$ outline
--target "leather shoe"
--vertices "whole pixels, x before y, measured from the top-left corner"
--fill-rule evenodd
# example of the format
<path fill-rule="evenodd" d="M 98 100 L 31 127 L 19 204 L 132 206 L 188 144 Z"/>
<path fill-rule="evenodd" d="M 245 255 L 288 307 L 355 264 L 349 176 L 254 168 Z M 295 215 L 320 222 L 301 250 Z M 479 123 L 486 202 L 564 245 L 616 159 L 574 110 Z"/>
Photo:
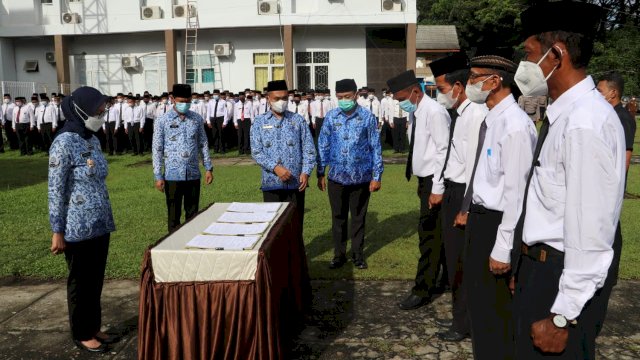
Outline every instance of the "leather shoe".
<path fill-rule="evenodd" d="M 463 340 L 468 336 L 467 334 L 463 334 L 451 329 L 448 329 L 448 330 L 440 332 L 437 333 L 438 338 L 444 341 L 453 342 L 458 342 Z"/>
<path fill-rule="evenodd" d="M 83 345 L 81 341 L 75 339 L 73 340 L 75 344 L 79 349 L 92 353 L 103 353 L 107 352 L 108 348 L 107 344 L 103 343 L 99 346 L 95 348 L 91 348 L 84 345 Z"/>
<path fill-rule="evenodd" d="M 337 258 L 333 258 L 329 264 L 329 269 L 336 269 L 342 267 L 346 262 L 346 258 L 344 257 L 335 257 Z"/>
<path fill-rule="evenodd" d="M 107 338 L 103 338 L 96 336 L 95 338 L 99 341 L 104 344 L 113 344 L 119 342 L 121 339 L 121 337 L 116 335 L 108 335 L 108 337 Z"/>
<path fill-rule="evenodd" d="M 425 297 L 421 297 L 411 293 L 406 299 L 399 303 L 398 302 L 398 307 L 402 310 L 410 310 L 417 309 L 429 303 L 431 301 L 429 296 Z"/>
<path fill-rule="evenodd" d="M 368 267 L 367 263 L 363 260 L 357 260 L 355 261 L 354 262 L 354 266 L 359 269 L 363 270 L 368 268 Z"/>
<path fill-rule="evenodd" d="M 451 319 L 437 318 L 436 317 L 435 322 L 439 327 L 449 328 L 451 327 L 453 323 Z"/>

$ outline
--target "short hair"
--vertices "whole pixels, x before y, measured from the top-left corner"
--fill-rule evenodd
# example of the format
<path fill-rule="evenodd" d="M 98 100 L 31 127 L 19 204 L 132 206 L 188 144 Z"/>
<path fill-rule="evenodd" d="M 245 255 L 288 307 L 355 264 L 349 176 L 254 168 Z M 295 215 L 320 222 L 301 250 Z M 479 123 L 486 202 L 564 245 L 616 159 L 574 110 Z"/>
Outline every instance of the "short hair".
<path fill-rule="evenodd" d="M 542 51 L 543 53 L 547 51 L 557 42 L 561 42 L 565 44 L 569 53 L 571 62 L 575 69 L 579 69 L 587 67 L 592 56 L 593 50 L 593 39 L 585 36 L 581 34 L 563 31 L 551 31 L 538 34 L 534 37 L 542 44 Z"/>
<path fill-rule="evenodd" d="M 624 91 L 624 80 L 621 74 L 613 71 L 606 73 L 600 77 L 598 82 L 605 81 L 607 82 L 607 86 L 612 89 L 616 90 L 621 97 Z"/>
<path fill-rule="evenodd" d="M 459 82 L 464 86 L 467 84 L 469 76 L 469 69 L 459 69 L 445 75 L 444 80 L 452 86 L 457 82 Z"/>

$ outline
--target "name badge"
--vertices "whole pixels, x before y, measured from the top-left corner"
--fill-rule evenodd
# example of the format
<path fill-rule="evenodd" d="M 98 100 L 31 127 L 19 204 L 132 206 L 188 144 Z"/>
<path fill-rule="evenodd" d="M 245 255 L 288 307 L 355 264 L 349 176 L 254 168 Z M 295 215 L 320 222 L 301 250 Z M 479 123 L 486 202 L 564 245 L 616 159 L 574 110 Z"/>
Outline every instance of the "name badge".
<path fill-rule="evenodd" d="M 274 127 L 271 125 L 265 125 L 261 128 L 266 129 L 271 129 Z"/>
<path fill-rule="evenodd" d="M 83 152 L 82 154 L 81 152 L 81 157 L 84 158 L 88 158 L 91 154 L 91 152 Z"/>
<path fill-rule="evenodd" d="M 492 150 L 493 149 L 489 148 L 487 150 L 487 155 L 490 156 L 492 155 Z"/>
<path fill-rule="evenodd" d="M 170 128 L 177 128 L 180 126 L 178 124 L 174 123 L 170 125 Z"/>

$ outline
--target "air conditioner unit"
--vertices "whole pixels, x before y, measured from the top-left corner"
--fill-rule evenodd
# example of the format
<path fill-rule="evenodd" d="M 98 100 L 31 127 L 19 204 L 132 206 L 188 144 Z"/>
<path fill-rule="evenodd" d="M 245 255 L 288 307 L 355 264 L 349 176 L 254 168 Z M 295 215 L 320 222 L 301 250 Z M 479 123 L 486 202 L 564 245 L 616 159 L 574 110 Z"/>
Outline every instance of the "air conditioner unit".
<path fill-rule="evenodd" d="M 24 71 L 29 72 L 38 72 L 39 70 L 38 60 L 26 60 L 23 67 Z"/>
<path fill-rule="evenodd" d="M 45 55 L 46 61 L 51 64 L 55 64 L 56 62 L 55 57 L 55 53 L 53 52 L 46 52 Z"/>
<path fill-rule="evenodd" d="M 381 0 L 382 11 L 385 12 L 399 12 L 403 10 L 402 5 L 402 0 Z"/>
<path fill-rule="evenodd" d="M 219 44 L 214 44 L 214 54 L 217 56 L 230 56 L 231 54 L 232 48 L 230 43 L 223 43 Z"/>
<path fill-rule="evenodd" d="M 69 3 L 78 3 L 82 2 L 82 0 L 69 0 Z"/>
<path fill-rule="evenodd" d="M 173 8 L 173 17 L 176 18 L 194 17 L 197 15 L 197 11 L 195 7 L 196 6 L 182 5 L 174 5 Z M 187 14 L 187 8 L 189 8 L 189 12 Z"/>
<path fill-rule="evenodd" d="M 161 19 L 162 17 L 161 7 L 157 6 L 144 6 L 142 7 L 141 8 L 141 16 L 143 20 L 156 19 Z"/>
<path fill-rule="evenodd" d="M 259 15 L 278 14 L 280 13 L 280 9 L 279 6 L 278 1 L 259 1 L 258 4 L 258 9 Z"/>
<path fill-rule="evenodd" d="M 65 24 L 77 24 L 81 22 L 80 15 L 77 13 L 63 13 L 62 18 L 62 22 Z"/>
<path fill-rule="evenodd" d="M 138 67 L 138 61 L 137 57 L 133 56 L 128 56 L 126 57 L 122 57 L 121 63 L 123 68 L 134 68 Z"/>

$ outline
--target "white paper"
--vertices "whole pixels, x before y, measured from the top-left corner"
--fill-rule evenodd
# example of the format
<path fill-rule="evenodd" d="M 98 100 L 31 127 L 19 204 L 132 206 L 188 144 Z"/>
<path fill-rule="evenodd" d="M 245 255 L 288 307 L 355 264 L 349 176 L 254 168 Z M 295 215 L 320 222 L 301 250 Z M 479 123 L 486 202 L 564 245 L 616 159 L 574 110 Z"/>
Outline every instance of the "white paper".
<path fill-rule="evenodd" d="M 251 235 L 262 234 L 268 227 L 269 223 L 236 224 L 232 223 L 222 223 L 214 222 L 208 227 L 204 231 L 204 233 L 215 235 Z"/>
<path fill-rule="evenodd" d="M 255 235 L 251 236 L 227 236 L 205 235 L 198 235 L 186 244 L 186 247 L 207 249 L 226 250 L 236 250 L 251 249 L 261 237 Z"/>
<path fill-rule="evenodd" d="M 217 222 L 232 223 L 249 223 L 266 222 L 270 222 L 276 217 L 277 213 L 275 212 L 252 212 L 248 213 L 238 212 L 224 212 L 217 220 Z"/>
<path fill-rule="evenodd" d="M 229 205 L 227 209 L 228 212 L 258 213 L 265 212 L 276 212 L 280 209 L 281 203 L 244 203 L 234 202 Z"/>

